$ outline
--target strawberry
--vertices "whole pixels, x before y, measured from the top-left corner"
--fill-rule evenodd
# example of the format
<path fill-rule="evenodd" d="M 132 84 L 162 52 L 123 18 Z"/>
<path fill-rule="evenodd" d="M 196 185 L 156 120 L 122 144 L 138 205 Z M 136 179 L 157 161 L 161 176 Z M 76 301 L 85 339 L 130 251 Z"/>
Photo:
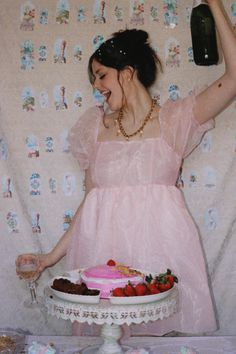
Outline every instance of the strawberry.
<path fill-rule="evenodd" d="M 150 290 L 150 294 L 157 294 L 161 292 L 159 289 L 157 284 L 153 283 L 149 284 L 147 284 L 147 288 Z"/>
<path fill-rule="evenodd" d="M 158 283 L 156 278 L 152 280 L 151 283 L 152 284 L 156 284 L 154 285 L 158 286 Z"/>
<path fill-rule="evenodd" d="M 113 288 L 112 294 L 113 296 L 118 297 L 124 297 L 125 296 L 123 288 L 115 288 L 114 290 Z"/>
<path fill-rule="evenodd" d="M 151 283 L 153 281 L 153 277 L 150 273 L 149 275 L 146 275 L 145 279 L 146 283 Z"/>
<path fill-rule="evenodd" d="M 178 283 L 178 278 L 173 274 L 172 273 L 170 269 L 169 270 L 168 268 L 166 273 L 159 274 L 156 278 L 156 281 L 159 283 L 164 283 L 168 282 L 171 284 L 171 288 L 174 284 L 174 282 Z"/>
<path fill-rule="evenodd" d="M 166 291 L 168 290 L 174 286 L 174 282 L 178 283 L 178 278 L 173 274 L 172 273 L 170 269 L 167 269 L 166 273 L 163 273 L 159 274 L 156 278 L 157 284 L 158 282 L 158 289 L 162 292 Z"/>
<path fill-rule="evenodd" d="M 175 277 L 174 273 L 173 275 L 170 269 L 169 270 L 168 268 L 165 276 L 166 280 L 170 281 L 173 286 L 175 281 L 177 283 L 178 283 L 178 279 L 176 275 Z"/>
<path fill-rule="evenodd" d="M 124 294 L 127 296 L 136 296 L 136 294 L 135 290 L 133 286 L 129 281 L 128 284 L 125 286 L 124 290 Z"/>
<path fill-rule="evenodd" d="M 147 287 L 145 283 L 140 283 L 136 285 L 135 288 L 136 295 L 139 296 L 147 295 Z"/>
<path fill-rule="evenodd" d="M 158 285 L 158 289 L 162 292 L 169 290 L 171 287 L 172 289 L 173 284 L 172 286 L 171 283 L 168 281 L 162 281 L 164 282 L 160 282 Z"/>
<path fill-rule="evenodd" d="M 107 261 L 107 265 L 110 266 L 115 266 L 116 264 L 117 263 L 113 260 L 111 259 Z"/>
<path fill-rule="evenodd" d="M 174 278 L 175 277 L 171 274 L 167 274 L 165 277 L 165 280 L 166 278 L 167 282 L 170 282 L 171 286 L 173 286 L 175 281 Z"/>

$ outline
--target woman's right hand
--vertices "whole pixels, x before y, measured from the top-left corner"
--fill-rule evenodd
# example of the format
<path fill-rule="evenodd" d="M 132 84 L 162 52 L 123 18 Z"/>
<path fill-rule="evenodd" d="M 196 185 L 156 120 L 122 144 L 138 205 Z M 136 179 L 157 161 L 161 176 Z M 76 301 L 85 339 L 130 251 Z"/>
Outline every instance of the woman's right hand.
<path fill-rule="evenodd" d="M 37 270 L 40 274 L 45 268 L 52 266 L 53 264 L 52 258 L 50 253 L 45 253 L 47 254 L 33 254 L 37 256 L 39 260 L 39 264 Z M 20 260 L 22 263 L 22 260 L 27 263 L 27 259 L 29 258 L 31 254 L 22 254 L 18 256 L 15 263 L 17 264 L 15 265 L 19 264 Z"/>
<path fill-rule="evenodd" d="M 52 260 L 51 259 L 51 254 L 49 253 L 45 253 L 47 254 L 38 254 L 39 262 L 39 264 L 38 271 L 41 272 L 46 268 L 52 266 L 53 264 Z"/>

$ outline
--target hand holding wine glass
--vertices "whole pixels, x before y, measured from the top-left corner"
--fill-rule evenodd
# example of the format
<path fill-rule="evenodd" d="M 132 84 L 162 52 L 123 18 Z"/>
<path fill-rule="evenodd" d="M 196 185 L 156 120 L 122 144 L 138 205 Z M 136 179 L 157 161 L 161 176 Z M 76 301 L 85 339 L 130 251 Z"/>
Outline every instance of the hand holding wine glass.
<path fill-rule="evenodd" d="M 31 308 L 38 307 L 40 304 L 39 298 L 37 298 L 36 293 L 36 287 L 35 282 L 39 276 L 40 274 L 39 270 L 40 266 L 40 260 L 38 255 L 34 254 L 25 254 L 23 255 L 18 256 L 16 262 L 16 272 L 19 277 L 27 282 L 28 286 L 30 290 L 31 298 L 31 300 L 27 300 L 23 303 L 26 307 Z"/>

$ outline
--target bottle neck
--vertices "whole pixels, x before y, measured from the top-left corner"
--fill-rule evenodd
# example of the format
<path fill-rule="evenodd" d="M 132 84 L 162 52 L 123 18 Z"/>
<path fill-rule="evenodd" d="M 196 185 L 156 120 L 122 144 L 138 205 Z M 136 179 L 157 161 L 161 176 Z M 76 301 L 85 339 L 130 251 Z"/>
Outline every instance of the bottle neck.
<path fill-rule="evenodd" d="M 200 5 L 201 4 L 208 5 L 207 1 L 205 0 L 193 0 L 193 8 L 194 8 Z"/>

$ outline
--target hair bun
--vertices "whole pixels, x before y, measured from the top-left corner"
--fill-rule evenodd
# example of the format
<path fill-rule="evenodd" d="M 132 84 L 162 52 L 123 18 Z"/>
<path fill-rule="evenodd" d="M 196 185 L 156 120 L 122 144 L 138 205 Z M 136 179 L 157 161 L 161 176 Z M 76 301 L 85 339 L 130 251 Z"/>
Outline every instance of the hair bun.
<path fill-rule="evenodd" d="M 145 45 L 148 41 L 149 36 L 147 32 L 143 30 L 139 29 L 127 29 L 125 30 L 124 30 L 114 33 L 113 36 L 116 40 L 124 44 L 129 48 L 131 47 L 132 48 L 137 46 L 138 45 Z"/>
<path fill-rule="evenodd" d="M 156 53 L 149 43 L 149 36 L 147 32 L 141 29 L 126 29 L 114 33 L 110 38 L 100 45 L 100 46 L 89 59 L 88 71 L 90 76 L 90 80 L 93 84 L 94 76 L 92 65 L 94 59 L 95 60 L 105 66 L 113 68 L 120 71 L 128 66 L 130 66 L 136 70 L 138 79 L 146 88 L 150 87 L 155 81 L 157 72 L 157 64 L 161 65 Z"/>

